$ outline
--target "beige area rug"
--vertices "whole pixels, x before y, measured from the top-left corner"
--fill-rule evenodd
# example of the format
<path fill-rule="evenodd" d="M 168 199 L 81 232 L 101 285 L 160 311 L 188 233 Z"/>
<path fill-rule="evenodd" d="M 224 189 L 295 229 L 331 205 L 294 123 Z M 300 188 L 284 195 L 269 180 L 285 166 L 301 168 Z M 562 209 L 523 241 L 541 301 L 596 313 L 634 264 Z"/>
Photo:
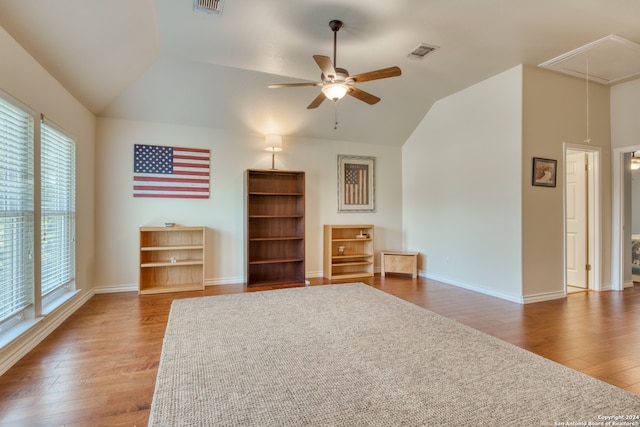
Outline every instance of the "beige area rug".
<path fill-rule="evenodd" d="M 608 425 L 639 425 L 640 420 L 616 419 L 610 417 L 640 416 L 640 397 L 560 365 L 363 284 L 318 286 L 178 300 L 173 303 L 167 328 L 149 422 L 151 426 L 528 426 Z M 612 424 L 629 421 L 636 424 Z"/>

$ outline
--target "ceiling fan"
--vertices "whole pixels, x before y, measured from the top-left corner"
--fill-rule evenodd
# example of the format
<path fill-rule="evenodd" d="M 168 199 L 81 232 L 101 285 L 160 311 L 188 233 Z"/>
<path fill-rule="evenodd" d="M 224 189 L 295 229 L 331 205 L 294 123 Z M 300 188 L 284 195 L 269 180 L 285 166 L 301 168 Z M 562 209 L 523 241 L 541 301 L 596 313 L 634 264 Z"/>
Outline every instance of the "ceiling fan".
<path fill-rule="evenodd" d="M 337 33 L 344 23 L 339 20 L 333 20 L 328 23 L 334 34 L 334 52 L 333 63 L 329 57 L 320 55 L 312 55 L 315 61 L 321 70 L 321 81 L 317 82 L 282 84 L 272 84 L 267 87 L 272 88 L 316 86 L 321 87 L 321 93 L 308 105 L 307 109 L 312 109 L 317 108 L 326 98 L 337 101 L 347 94 L 353 97 L 372 105 L 380 101 L 380 98 L 356 87 L 355 84 L 378 79 L 400 76 L 401 72 L 400 68 L 396 66 L 350 76 L 347 70 L 343 68 L 335 67 L 336 57 Z"/>

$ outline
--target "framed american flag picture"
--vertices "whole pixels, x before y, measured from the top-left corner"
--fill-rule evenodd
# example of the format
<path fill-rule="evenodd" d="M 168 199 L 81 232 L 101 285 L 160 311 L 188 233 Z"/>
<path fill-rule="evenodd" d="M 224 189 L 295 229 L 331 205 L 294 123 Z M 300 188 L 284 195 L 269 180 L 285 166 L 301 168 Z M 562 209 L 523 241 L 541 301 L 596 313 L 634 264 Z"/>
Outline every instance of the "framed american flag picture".
<path fill-rule="evenodd" d="M 375 212 L 375 157 L 338 155 L 338 212 Z"/>

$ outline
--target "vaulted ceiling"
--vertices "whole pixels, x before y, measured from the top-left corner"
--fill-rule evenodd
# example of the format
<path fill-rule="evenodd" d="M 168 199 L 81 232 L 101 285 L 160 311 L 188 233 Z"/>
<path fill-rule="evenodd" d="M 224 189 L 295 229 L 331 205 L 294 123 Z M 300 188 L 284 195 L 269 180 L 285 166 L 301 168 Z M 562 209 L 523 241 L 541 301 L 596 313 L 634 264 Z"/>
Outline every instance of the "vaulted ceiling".
<path fill-rule="evenodd" d="M 191 0 L 0 0 L 0 25 L 96 116 L 212 127 L 253 134 L 279 133 L 291 137 L 309 137 L 401 146 L 435 101 L 521 63 L 535 65 L 611 34 L 640 43 L 640 2 L 633 0 L 424 0 L 348 0 L 225 0 L 222 15 L 194 12 Z M 337 65 L 355 74 L 396 65 L 402 69 L 402 76 L 361 83 L 359 87 L 383 99 L 373 106 L 348 96 L 336 103 L 327 100 L 315 110 L 306 108 L 319 92 L 317 87 L 267 89 L 269 83 L 318 81 L 321 73 L 311 55 L 333 56 L 333 35 L 327 23 L 334 18 L 345 23 L 338 35 Z M 408 59 L 407 54 L 422 42 L 440 48 L 422 60 Z M 333 129 L 336 116 L 340 125 Z"/>

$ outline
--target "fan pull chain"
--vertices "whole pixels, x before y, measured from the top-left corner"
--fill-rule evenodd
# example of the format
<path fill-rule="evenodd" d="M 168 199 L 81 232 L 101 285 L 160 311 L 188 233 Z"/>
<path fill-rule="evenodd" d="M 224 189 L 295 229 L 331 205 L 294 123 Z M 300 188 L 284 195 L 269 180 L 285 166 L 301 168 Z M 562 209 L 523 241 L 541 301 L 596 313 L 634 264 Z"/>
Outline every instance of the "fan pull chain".
<path fill-rule="evenodd" d="M 337 100 L 333 102 L 335 107 L 334 114 L 335 122 L 334 126 L 334 130 L 337 130 L 338 128 L 338 104 Z"/>
<path fill-rule="evenodd" d="M 590 117 L 589 110 L 589 59 L 587 56 L 586 61 L 586 139 L 583 141 L 588 144 L 591 142 L 590 134 L 589 121 L 589 115 Z"/>

